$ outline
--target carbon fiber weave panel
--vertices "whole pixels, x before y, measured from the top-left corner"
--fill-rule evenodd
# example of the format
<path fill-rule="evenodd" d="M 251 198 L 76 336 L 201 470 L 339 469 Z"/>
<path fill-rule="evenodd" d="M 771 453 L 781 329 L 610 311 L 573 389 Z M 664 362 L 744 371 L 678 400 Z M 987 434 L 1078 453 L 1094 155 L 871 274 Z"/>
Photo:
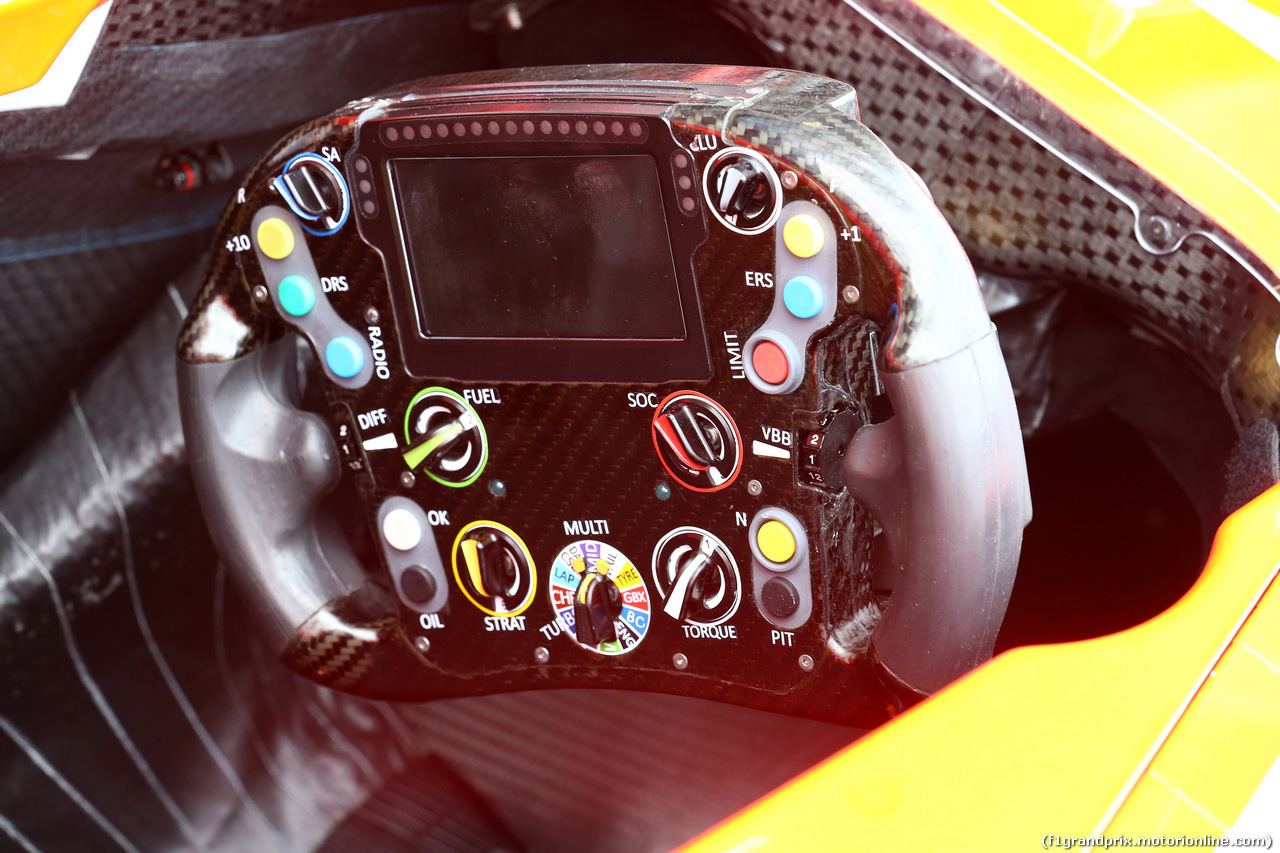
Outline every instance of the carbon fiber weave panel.
<path fill-rule="evenodd" d="M 1016 277 L 1052 279 L 1093 290 L 1120 304 L 1130 317 L 1189 355 L 1212 385 L 1219 387 L 1240 423 L 1280 416 L 1280 371 L 1274 348 L 1280 325 L 1280 302 L 1252 275 L 1213 241 L 1193 235 L 1173 254 L 1153 255 L 1138 243 L 1131 207 L 955 86 L 846 3 L 796 0 L 728 0 L 722 3 L 778 52 L 778 63 L 848 81 L 857 88 L 863 121 L 923 177 L 977 268 Z M 1148 199 L 1157 208 L 1191 216 L 1187 204 L 1113 150 L 1103 176 L 1112 185 Z M 897 2 L 877 4 L 909 17 L 925 15 L 916 8 Z M 1076 125 L 1063 133 L 1096 139 Z M 1086 144 L 1073 138 L 1073 148 Z"/>

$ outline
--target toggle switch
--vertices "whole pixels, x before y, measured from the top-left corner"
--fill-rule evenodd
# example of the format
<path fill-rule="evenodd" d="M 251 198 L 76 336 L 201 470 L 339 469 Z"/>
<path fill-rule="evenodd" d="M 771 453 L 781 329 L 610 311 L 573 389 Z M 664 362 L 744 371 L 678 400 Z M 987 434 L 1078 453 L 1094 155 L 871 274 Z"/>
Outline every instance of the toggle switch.
<path fill-rule="evenodd" d="M 757 152 L 742 147 L 732 147 L 720 150 L 707 165 L 704 178 L 704 191 L 708 202 L 717 219 L 734 231 L 745 234 L 760 233 L 773 225 L 781 208 L 781 186 L 774 168 Z"/>
<path fill-rule="evenodd" d="M 763 169 L 753 160 L 745 158 L 727 159 L 714 175 L 715 205 L 718 211 L 736 225 L 740 216 L 749 219 L 768 207 L 772 200 L 769 183 Z"/>
<path fill-rule="evenodd" d="M 741 597 L 742 583 L 738 567 L 731 552 L 718 537 L 703 529 L 694 527 L 679 527 L 665 535 L 655 548 L 652 565 L 654 582 L 659 596 L 665 600 L 663 611 L 677 621 L 706 625 L 717 625 L 729 619 L 737 610 Z"/>
<path fill-rule="evenodd" d="M 537 581 L 532 557 L 522 539 L 506 526 L 493 521 L 479 521 L 465 525 L 454 542 L 452 558 L 454 577 L 466 598 L 484 612 L 493 616 L 508 617 L 522 613 L 533 599 Z"/>
<path fill-rule="evenodd" d="M 591 538 L 568 543 L 552 560 L 548 578 L 550 602 L 562 631 L 584 649 L 601 655 L 614 656 L 627 654 L 642 642 L 649 628 L 651 617 L 649 594 L 641 573 L 624 554 L 607 543 Z"/>
<path fill-rule="evenodd" d="M 662 402 L 657 409 L 651 425 L 655 446 L 664 466 L 672 476 L 688 488 L 698 491 L 716 491 L 729 485 L 736 477 L 741 466 L 741 439 L 735 423 L 726 410 L 713 400 L 695 392 L 677 392 Z"/>
<path fill-rule="evenodd" d="M 519 558 L 495 533 L 485 533 L 462 541 L 461 548 L 472 584 L 481 595 L 493 598 L 513 596 L 518 588 L 520 571 Z"/>
<path fill-rule="evenodd" d="M 621 614 L 622 606 L 621 590 L 605 575 L 597 573 L 584 578 L 579 586 L 574 602 L 574 616 L 578 641 L 593 646 L 618 641 L 614 620 Z"/>
<path fill-rule="evenodd" d="M 342 202 L 341 195 L 331 175 L 316 163 L 308 160 L 300 162 L 281 176 L 282 184 L 296 204 L 298 215 L 311 220 L 315 220 L 326 214 L 340 211 Z"/>
<path fill-rule="evenodd" d="M 486 465 L 488 457 L 487 437 L 482 422 L 469 402 L 449 389 L 435 387 L 426 389 L 413 398 L 405 415 L 404 437 L 408 449 L 401 454 L 409 470 L 420 470 L 437 482 L 450 487 L 462 487 L 474 482 Z"/>
<path fill-rule="evenodd" d="M 303 153 L 290 160 L 280 175 L 273 180 L 272 187 L 300 220 L 304 229 L 318 236 L 324 236 L 336 232 L 345 222 L 349 214 L 350 196 L 345 180 L 339 171 L 324 158 L 312 153 Z"/>
<path fill-rule="evenodd" d="M 449 455 L 466 432 L 467 426 L 462 417 L 439 422 L 425 435 L 420 443 L 404 454 L 405 462 L 412 468 L 417 468 L 425 464 L 436 470 L 440 470 L 442 460 Z"/>
<path fill-rule="evenodd" d="M 704 425 L 699 423 L 690 405 L 681 405 L 672 412 L 660 416 L 656 422 L 656 427 L 663 439 L 684 465 L 690 469 L 707 473 L 712 483 L 718 485 L 725 478 L 714 466 L 724 461 L 724 436 L 715 424 Z"/>
<path fill-rule="evenodd" d="M 704 536 L 699 543 L 697 551 L 689 553 L 686 559 L 677 562 L 671 567 L 675 570 L 676 580 L 668 594 L 664 612 L 673 618 L 682 621 L 688 618 L 695 608 L 699 609 L 703 606 L 701 581 L 705 572 L 711 567 L 711 559 L 715 552 L 715 542 L 710 536 Z"/>

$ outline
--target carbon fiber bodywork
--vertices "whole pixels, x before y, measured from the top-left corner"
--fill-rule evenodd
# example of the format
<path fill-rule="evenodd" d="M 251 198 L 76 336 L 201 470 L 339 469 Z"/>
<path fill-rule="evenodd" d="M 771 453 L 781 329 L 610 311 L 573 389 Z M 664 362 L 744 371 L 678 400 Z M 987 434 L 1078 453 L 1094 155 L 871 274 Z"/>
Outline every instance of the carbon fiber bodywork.
<path fill-rule="evenodd" d="M 1241 425 L 1280 416 L 1280 367 L 1274 355 L 1280 324 L 1275 275 L 1202 213 L 908 0 L 809 3 L 802 0 L 726 0 L 718 4 L 775 50 L 777 63 L 851 82 L 858 89 L 865 122 L 920 174 L 976 267 L 992 273 L 1079 286 L 1114 300 L 1133 319 L 1189 356 L 1223 397 Z M 1164 241 L 1151 237 L 1152 216 L 1163 216 L 1170 229 Z"/>

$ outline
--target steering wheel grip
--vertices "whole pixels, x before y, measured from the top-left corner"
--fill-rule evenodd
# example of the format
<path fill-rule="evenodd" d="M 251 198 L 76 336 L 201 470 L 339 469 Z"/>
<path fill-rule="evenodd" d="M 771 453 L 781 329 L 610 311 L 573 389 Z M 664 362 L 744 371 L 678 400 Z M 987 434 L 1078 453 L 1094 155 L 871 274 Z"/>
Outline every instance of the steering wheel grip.
<path fill-rule="evenodd" d="M 921 180 L 854 116 L 835 103 L 813 110 L 783 136 L 775 116 L 739 112 L 728 134 L 757 142 L 819 180 L 862 229 L 871 250 L 862 280 L 865 312 L 882 323 L 887 335 L 880 358 L 882 382 L 895 414 L 886 422 L 861 428 L 853 437 L 842 468 L 850 493 L 876 516 L 887 540 L 888 556 L 898 568 L 890 602 L 870 640 L 880 662 L 902 682 L 923 693 L 931 693 L 989 659 L 1011 594 L 1024 528 L 1031 518 L 1030 492 L 1016 406 L 1003 357 L 968 257 Z M 831 150 L 835 138 L 843 140 L 837 154 Z M 785 137 L 786 148 L 767 143 Z"/>
<path fill-rule="evenodd" d="M 337 485 L 341 474 L 337 446 L 323 418 L 298 408 L 296 336 L 290 335 L 229 361 L 180 362 L 178 374 L 184 432 L 197 493 L 219 554 L 231 565 L 243 593 L 280 650 L 297 635 L 298 628 L 331 601 L 359 586 L 366 576 L 350 546 L 320 510 L 321 499 Z"/>
<path fill-rule="evenodd" d="M 953 356 L 882 376 L 895 413 L 891 420 L 862 428 L 853 438 L 844 460 L 845 479 L 854 497 L 868 507 L 882 524 L 890 558 L 897 567 L 890 603 L 871 640 L 881 663 L 900 680 L 922 692 L 931 693 L 989 659 L 1013 587 L 1024 525 L 1030 520 L 1031 506 L 1019 423 L 995 329 Z"/>

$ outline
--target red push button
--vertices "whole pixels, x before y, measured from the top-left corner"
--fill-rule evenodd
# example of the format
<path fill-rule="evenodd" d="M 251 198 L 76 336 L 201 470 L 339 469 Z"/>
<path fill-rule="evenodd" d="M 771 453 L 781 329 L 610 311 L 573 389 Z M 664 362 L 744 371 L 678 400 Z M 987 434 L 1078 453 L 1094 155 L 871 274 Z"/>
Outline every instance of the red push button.
<path fill-rule="evenodd" d="M 786 355 L 779 345 L 769 340 L 763 340 L 756 344 L 752 350 L 751 357 L 752 366 L 760 379 L 769 384 L 780 385 L 786 381 L 789 371 L 789 367 Z"/>

